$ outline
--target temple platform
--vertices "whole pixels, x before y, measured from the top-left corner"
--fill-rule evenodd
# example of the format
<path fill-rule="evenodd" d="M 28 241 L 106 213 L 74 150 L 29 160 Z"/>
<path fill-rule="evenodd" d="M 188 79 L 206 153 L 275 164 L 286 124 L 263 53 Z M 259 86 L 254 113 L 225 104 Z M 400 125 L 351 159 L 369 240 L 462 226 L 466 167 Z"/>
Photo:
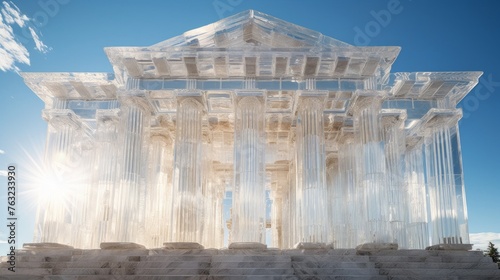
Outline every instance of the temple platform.
<path fill-rule="evenodd" d="M 186 249 L 170 249 L 164 248 L 148 249 L 128 243 L 122 248 L 117 244 L 103 246 L 107 249 L 88 249 L 84 250 L 61 246 L 30 245 L 16 252 L 15 273 L 8 270 L 9 264 L 4 256 L 0 265 L 0 279 L 55 279 L 60 280 L 111 279 L 226 279 L 411 279 L 500 279 L 500 268 L 488 257 L 483 256 L 482 251 L 430 250 L 374 250 L 368 255 L 355 249 L 296 249 L 282 250 L 270 248 L 252 249 L 202 249 L 198 248 Z"/>

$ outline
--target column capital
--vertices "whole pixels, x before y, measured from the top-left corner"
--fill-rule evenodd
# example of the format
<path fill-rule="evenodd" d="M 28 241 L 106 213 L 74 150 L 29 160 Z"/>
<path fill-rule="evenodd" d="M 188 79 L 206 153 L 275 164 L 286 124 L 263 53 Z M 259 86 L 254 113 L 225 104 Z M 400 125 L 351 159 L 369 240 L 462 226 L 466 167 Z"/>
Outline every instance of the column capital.
<path fill-rule="evenodd" d="M 75 129 L 78 129 L 82 127 L 82 121 L 80 117 L 74 113 L 74 111 L 70 109 L 46 109 L 42 111 L 43 118 L 51 125 L 54 127 L 60 127 L 64 125 L 68 125 Z"/>

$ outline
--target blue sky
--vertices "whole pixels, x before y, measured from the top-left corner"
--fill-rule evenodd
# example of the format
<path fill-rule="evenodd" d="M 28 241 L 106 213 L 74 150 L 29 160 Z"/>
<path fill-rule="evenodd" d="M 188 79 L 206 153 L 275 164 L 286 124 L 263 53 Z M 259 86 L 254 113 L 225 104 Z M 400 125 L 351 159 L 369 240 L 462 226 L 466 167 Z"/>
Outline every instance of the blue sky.
<path fill-rule="evenodd" d="M 500 1 L 413 1 L 409 0 L 347 1 L 281 1 L 219 0 L 197 1 L 139 1 L 53 0 L 0 2 L 3 16 L 0 32 L 0 169 L 6 171 L 8 164 L 16 164 L 18 171 L 18 243 L 31 242 L 33 229 L 34 201 L 28 196 L 22 195 L 24 175 L 29 173 L 28 156 L 40 156 L 45 140 L 46 124 L 41 117 L 43 103 L 23 82 L 16 70 L 31 72 L 113 72 L 103 48 L 109 46 L 148 46 L 244 10 L 254 9 L 319 32 L 354 45 L 401 46 L 402 50 L 391 71 L 484 71 L 480 84 L 461 102 L 465 116 L 460 122 L 463 159 L 468 205 L 470 231 L 473 243 L 481 244 L 492 239 L 500 246 L 500 218 L 499 214 L 500 184 L 500 132 L 498 108 L 500 104 L 500 30 Z M 0 195 L 0 223 L 6 223 L 6 187 L 2 187 Z M 0 241 L 7 237 L 6 228 L 0 226 Z M 0 186 L 7 186 L 7 181 L 0 171 Z M 377 15 L 391 15 L 382 22 L 377 22 Z M 0 255 L 7 253 L 6 244 L 0 244 Z M 15 22 L 15 5 L 20 10 Z M 11 40 L 4 34 L 14 34 Z M 14 59 L 12 65 L 6 58 Z M 9 51 L 2 56 L 2 49 Z"/>

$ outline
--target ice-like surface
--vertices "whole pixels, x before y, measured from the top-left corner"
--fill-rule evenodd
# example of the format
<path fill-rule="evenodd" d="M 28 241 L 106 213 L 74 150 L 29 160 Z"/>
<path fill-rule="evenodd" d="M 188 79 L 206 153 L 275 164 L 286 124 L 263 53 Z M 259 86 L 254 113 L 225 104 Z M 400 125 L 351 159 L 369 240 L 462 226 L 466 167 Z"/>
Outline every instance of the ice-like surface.
<path fill-rule="evenodd" d="M 101 242 L 136 242 L 155 249 L 165 244 L 200 244 L 207 248 L 220 248 L 233 242 L 268 243 L 268 247 L 293 248 L 295 244 L 322 244 L 329 248 L 354 248 L 363 243 L 398 244 L 399 248 L 422 248 L 437 244 L 469 244 L 468 223 L 462 169 L 458 122 L 462 115 L 456 104 L 477 84 L 480 72 L 441 72 L 390 73 L 391 66 L 400 51 L 400 47 L 357 47 L 255 11 L 247 11 L 148 47 L 119 47 L 105 48 L 115 73 L 23 73 L 26 83 L 46 104 L 42 115 L 48 122 L 45 168 L 46 176 L 39 185 L 48 194 L 40 197 L 35 230 L 35 241 L 64 243 L 80 248 L 97 248 Z"/>

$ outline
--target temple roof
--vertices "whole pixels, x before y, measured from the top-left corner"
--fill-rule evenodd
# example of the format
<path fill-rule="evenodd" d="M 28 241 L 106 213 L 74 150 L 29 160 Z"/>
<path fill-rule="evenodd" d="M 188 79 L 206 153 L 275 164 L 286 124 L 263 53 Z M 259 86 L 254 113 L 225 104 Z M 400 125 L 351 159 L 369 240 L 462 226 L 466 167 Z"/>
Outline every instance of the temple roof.
<path fill-rule="evenodd" d="M 351 45 L 309 29 L 293 24 L 260 12 L 252 10 L 248 10 L 204 26 L 188 31 L 183 34 L 161 42 L 150 47 L 155 48 L 186 47 L 184 46 L 203 48 L 211 47 L 228 48 L 255 46 L 274 48 L 289 48 L 312 47 L 314 46 L 322 48 L 349 47 Z"/>
<path fill-rule="evenodd" d="M 374 76 L 385 78 L 400 51 L 400 47 L 389 46 L 377 47 L 357 47 L 324 35 L 320 33 L 253 10 L 249 10 L 193 30 L 151 46 L 143 47 L 110 47 L 105 50 L 113 66 L 116 77 L 121 83 L 130 78 L 200 78 L 204 79 L 245 78 L 258 78 L 262 79 L 285 78 L 301 79 L 314 78 L 363 78 Z"/>
<path fill-rule="evenodd" d="M 114 68 L 114 74 L 100 73 L 22 73 L 26 83 L 45 103 L 50 104 L 54 98 L 65 100 L 117 100 L 120 94 L 129 90 L 143 91 L 158 113 L 175 113 L 175 98 L 179 91 L 190 89 L 204 92 L 209 112 L 231 112 L 234 96 L 230 91 L 246 90 L 249 84 L 255 90 L 266 90 L 266 112 L 279 113 L 291 113 L 296 96 L 293 92 L 311 88 L 307 86 L 307 81 L 314 80 L 315 88 L 322 91 L 328 97 L 325 103 L 325 113 L 346 114 L 352 96 L 358 90 L 370 89 L 384 91 L 384 99 L 400 100 L 398 104 L 410 100 L 421 100 L 425 102 L 436 100 L 448 100 L 447 107 L 453 107 L 477 84 L 480 72 L 434 72 L 390 73 L 391 67 L 401 48 L 392 46 L 372 47 L 359 47 L 350 45 L 317 32 L 256 11 L 249 10 L 193 30 L 151 46 L 141 47 L 114 47 L 104 48 Z"/>

